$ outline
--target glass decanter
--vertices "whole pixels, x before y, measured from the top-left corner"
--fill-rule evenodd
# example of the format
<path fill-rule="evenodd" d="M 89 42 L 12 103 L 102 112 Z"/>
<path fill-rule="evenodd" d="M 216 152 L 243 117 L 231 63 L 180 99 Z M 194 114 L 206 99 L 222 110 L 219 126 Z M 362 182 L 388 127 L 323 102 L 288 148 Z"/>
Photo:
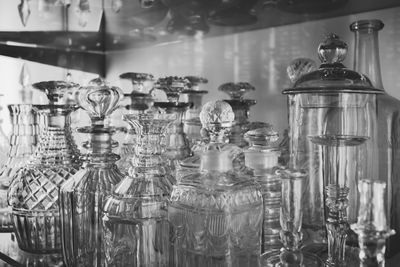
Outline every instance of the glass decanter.
<path fill-rule="evenodd" d="M 37 147 L 29 163 L 14 177 L 8 193 L 8 203 L 12 206 L 14 227 L 19 247 L 24 250 L 34 253 L 46 253 L 61 252 L 61 245 L 59 201 L 59 189 L 64 182 L 77 172 L 81 165 L 79 152 L 72 137 L 69 114 L 76 108 L 62 103 L 65 92 L 77 86 L 76 84 L 59 81 L 33 83 L 33 87 L 46 93 L 50 101 L 50 105 L 36 105 L 35 110 L 46 117 L 47 127 L 40 135 Z"/>
<path fill-rule="evenodd" d="M 263 197 L 264 211 L 264 215 L 262 233 L 261 253 L 270 252 L 281 248 L 282 244 L 280 240 L 280 232 L 281 228 L 279 222 L 279 213 L 281 202 L 281 181 L 280 176 L 275 172 L 282 167 L 280 167 L 278 161 L 280 154 L 280 150 L 277 142 L 279 138 L 278 133 L 272 129 L 272 127 L 265 123 L 264 127 L 252 130 L 247 132 L 244 137 L 249 142 L 249 146 L 244 150 L 245 160 L 245 165 L 252 170 L 252 174 L 254 178 L 261 186 L 261 192 Z"/>
<path fill-rule="evenodd" d="M 152 107 L 154 102 L 153 98 L 151 94 L 153 88 L 154 82 L 154 76 L 151 74 L 143 73 L 139 73 L 127 72 L 129 73 L 124 73 L 119 76 L 122 79 L 128 79 L 132 82 L 133 90 L 128 94 L 124 94 L 124 98 L 125 97 L 130 99 L 130 104 L 125 107 L 128 114 L 135 114 L 142 113 Z M 130 162 L 132 155 L 134 155 L 134 148 L 136 145 L 136 135 L 134 127 L 129 127 L 120 150 L 120 159 L 117 163 L 118 168 L 123 172 L 127 173 L 131 165 Z"/>
<path fill-rule="evenodd" d="M 355 38 L 354 69 L 359 72 L 365 74 L 371 81 L 374 87 L 380 89 L 382 94 L 377 95 L 377 106 L 378 126 L 379 130 L 377 152 L 374 164 L 374 168 L 378 170 L 374 177 L 378 177 L 380 180 L 385 181 L 387 185 L 386 199 L 386 214 L 388 215 L 390 228 L 395 230 L 396 233 L 388 238 L 387 243 L 386 256 L 389 258 L 400 252 L 400 205 L 399 196 L 400 190 L 398 186 L 400 179 L 400 166 L 398 162 L 400 158 L 400 100 L 388 94 L 385 90 L 382 82 L 379 52 L 379 32 L 385 25 L 379 20 L 362 20 L 353 22 L 350 26 L 350 30 L 354 32 Z"/>
<path fill-rule="evenodd" d="M 310 267 L 325 266 L 321 260 L 315 255 L 301 251 L 300 246 L 302 238 L 302 219 L 303 209 L 301 204 L 304 191 L 304 186 L 307 179 L 307 174 L 306 172 L 288 168 L 290 169 L 278 170 L 277 173 L 281 179 L 281 190 L 282 198 L 280 208 L 280 224 L 282 229 L 280 232 L 280 236 L 284 247 L 280 251 L 267 252 L 262 255 L 262 266 L 269 267 L 282 267 L 286 266 L 297 267 Z"/>
<path fill-rule="evenodd" d="M 283 92 L 288 96 L 290 166 L 296 169 L 305 169 L 309 176 L 305 185 L 305 190 L 303 200 L 303 218 L 304 244 L 312 251 L 318 253 L 326 253 L 328 240 L 326 223 L 329 210 L 325 205 L 328 191 L 333 192 L 332 212 L 338 203 L 340 210 L 333 211 L 339 216 L 334 215 L 345 226 L 355 221 L 358 202 L 357 179 L 370 171 L 373 161 L 371 156 L 375 143 L 377 133 L 375 109 L 375 100 L 380 91 L 374 88 L 366 76 L 346 68 L 342 63 L 347 53 L 347 45 L 334 34 L 330 34 L 318 47 L 318 55 L 322 63 L 317 70 L 305 74 L 298 78 L 292 88 L 287 89 Z M 347 239 L 355 244 L 354 233 L 348 232 Z M 338 152 L 338 168 L 336 168 L 335 152 Z M 348 208 L 340 207 L 341 202 L 345 203 Z"/>
<path fill-rule="evenodd" d="M 122 91 L 116 87 L 110 87 L 105 82 L 101 85 L 89 85 L 84 88 L 84 92 L 79 95 L 79 105 L 88 112 L 92 123 L 91 127 L 77 129 L 82 133 L 90 134 L 90 138 L 91 142 L 89 148 L 90 152 L 87 156 L 84 168 L 80 170 L 67 181 L 63 185 L 60 190 L 60 200 L 62 240 L 64 263 L 68 266 L 104 266 L 104 248 L 103 250 L 101 211 L 104 204 L 105 197 L 110 194 L 115 185 L 122 180 L 123 174 L 120 172 L 115 163 L 119 158 L 117 154 L 112 153 L 112 136 L 116 129 L 108 126 L 107 119 L 118 106 L 119 101 L 123 96 Z"/>
<path fill-rule="evenodd" d="M 385 202 L 386 186 L 386 182 L 375 180 L 370 180 L 364 179 L 359 181 L 358 186 L 360 197 L 360 204 L 358 214 L 358 222 L 350 226 L 358 235 L 360 267 L 385 267 L 385 257 L 386 239 L 395 233 L 394 230 L 391 230 L 387 222 Z"/>
<path fill-rule="evenodd" d="M 0 170 L 0 181 L 1 185 L 0 194 L 0 232 L 9 232 L 13 231 L 13 226 L 11 218 L 11 207 L 8 206 L 7 199 L 7 189 L 19 170 L 25 167 L 34 150 L 37 141 L 35 121 L 35 117 L 33 113 L 32 106 L 27 104 L 22 104 L 20 105 L 9 105 L 8 108 L 10 113 L 12 125 L 12 131 L 10 137 L 10 147 L 7 160 Z"/>
<path fill-rule="evenodd" d="M 174 180 L 168 165 L 162 155 L 161 138 L 166 129 L 176 118 L 175 114 L 163 113 L 154 108 L 143 113 L 125 115 L 125 119 L 135 128 L 137 141 L 131 160 L 132 165 L 126 177 L 116 186 L 111 195 L 107 197 L 103 210 L 103 232 L 104 250 L 107 266 L 151 266 L 155 267 L 174 266 L 170 240 L 171 227 L 167 219 L 167 207 Z"/>
<path fill-rule="evenodd" d="M 200 89 L 200 84 L 204 84 L 208 82 L 208 80 L 204 78 L 195 76 L 188 76 L 183 77 L 189 81 L 189 88 L 182 91 L 182 95 L 187 96 L 187 101 L 190 105 L 184 116 L 183 125 L 183 130 L 186 135 L 189 142 L 189 145 L 192 149 L 194 145 L 199 145 L 203 140 L 200 132 L 202 127 L 199 116 L 202 106 L 202 99 L 204 95 L 208 93 L 208 91 Z"/>
<path fill-rule="evenodd" d="M 208 129 L 210 136 L 210 142 L 204 146 L 201 155 L 201 163 L 199 171 L 185 176 L 174 188 L 171 196 L 168 213 L 169 220 L 173 226 L 174 231 L 173 242 L 176 266 L 242 266 L 259 266 L 259 262 L 261 247 L 261 232 L 263 217 L 263 204 L 259 185 L 243 172 L 236 172 L 233 167 L 233 156 L 237 146 L 224 142 L 234 119 L 234 114 L 231 107 L 225 101 L 210 101 L 203 106 L 200 116 L 203 127 Z"/>
<path fill-rule="evenodd" d="M 243 136 L 249 129 L 249 113 L 250 107 L 256 104 L 256 100 L 245 99 L 243 98 L 245 94 L 256 89 L 248 83 L 244 82 L 240 82 L 238 83 L 226 83 L 221 85 L 218 89 L 226 93 L 230 96 L 231 100 L 223 100 L 230 104 L 232 108 L 235 115 L 235 121 L 233 126 L 229 137 L 230 143 L 235 144 L 240 147 L 244 147 L 248 145 Z"/>
<path fill-rule="evenodd" d="M 175 167 L 176 161 L 184 159 L 190 156 L 191 152 L 189 142 L 183 130 L 183 116 L 189 106 L 189 103 L 182 102 L 178 102 L 182 91 L 188 88 L 189 81 L 180 77 L 169 76 L 164 78 L 159 78 L 155 86 L 158 89 L 164 91 L 167 97 L 168 102 L 154 102 L 154 106 L 163 109 L 166 113 L 174 115 L 176 118 L 175 122 L 168 127 L 163 141 L 165 142 L 165 149 L 164 156 L 170 160 L 170 165 L 173 170 Z"/>

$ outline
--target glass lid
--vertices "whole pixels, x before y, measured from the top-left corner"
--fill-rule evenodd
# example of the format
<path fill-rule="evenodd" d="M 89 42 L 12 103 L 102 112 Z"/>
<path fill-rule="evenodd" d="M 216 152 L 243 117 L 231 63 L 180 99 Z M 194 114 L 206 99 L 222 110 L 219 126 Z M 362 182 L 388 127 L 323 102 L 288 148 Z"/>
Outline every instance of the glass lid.
<path fill-rule="evenodd" d="M 298 78 L 293 87 L 283 91 L 284 94 L 315 93 L 369 93 L 378 94 L 383 93 L 381 90 L 374 88 L 370 80 L 364 75 L 352 70 L 346 68 L 342 63 L 347 54 L 347 44 L 341 40 L 339 38 L 336 34 L 330 33 L 326 38 L 318 47 L 318 56 L 322 63 L 316 71 L 309 72 Z"/>

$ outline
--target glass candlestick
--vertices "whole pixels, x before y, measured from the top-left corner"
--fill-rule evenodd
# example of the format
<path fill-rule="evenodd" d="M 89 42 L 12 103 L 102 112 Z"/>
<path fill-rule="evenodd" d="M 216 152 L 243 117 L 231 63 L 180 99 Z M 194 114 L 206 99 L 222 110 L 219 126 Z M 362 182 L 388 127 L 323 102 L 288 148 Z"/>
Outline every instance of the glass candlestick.
<path fill-rule="evenodd" d="M 44 116 L 46 116 L 47 127 L 40 135 L 38 145 L 29 163 L 16 174 L 8 191 L 8 201 L 12 208 L 13 223 L 19 247 L 23 250 L 35 253 L 46 253 L 61 252 L 61 246 L 59 200 L 59 190 L 63 183 L 79 170 L 81 165 L 80 154 L 74 142 L 70 126 L 70 112 L 76 108 L 61 104 L 65 93 L 78 85 L 61 81 L 50 81 L 33 84 L 33 87 L 46 93 L 50 101 L 50 105 L 38 105 L 34 108 Z"/>
<path fill-rule="evenodd" d="M 283 249 L 279 252 L 275 252 L 274 255 L 270 253 L 266 253 L 262 255 L 263 266 L 274 267 L 282 267 L 286 266 L 297 267 L 310 267 L 325 266 L 321 260 L 316 256 L 310 253 L 300 251 L 300 246 L 302 238 L 302 234 L 301 230 L 302 224 L 302 199 L 304 192 L 304 184 L 307 177 L 307 173 L 292 169 L 286 169 L 284 170 L 279 170 L 278 173 L 281 177 L 282 189 L 282 196 L 280 214 L 280 224 L 282 229 L 280 233 Z"/>
<path fill-rule="evenodd" d="M 248 83 L 244 82 L 240 82 L 238 83 L 226 83 L 221 85 L 218 89 L 228 94 L 231 99 L 227 100 L 223 100 L 230 104 L 235 114 L 235 121 L 229 138 L 230 142 L 240 147 L 244 147 L 248 145 L 243 136 L 249 129 L 249 113 L 250 107 L 256 104 L 256 100 L 244 99 L 244 95 L 249 92 L 256 90 L 253 86 Z"/>
<path fill-rule="evenodd" d="M 80 106 L 88 112 L 93 126 L 78 129 L 82 133 L 89 133 L 91 137 L 90 149 L 91 151 L 86 157 L 86 166 L 69 179 L 61 188 L 61 225 L 64 261 L 67 266 L 104 266 L 104 253 L 102 235 L 101 210 L 103 206 L 104 198 L 111 193 L 111 191 L 116 184 L 122 180 L 123 176 L 115 164 L 119 157 L 112 153 L 112 135 L 116 130 L 109 126 L 106 119 L 118 106 L 120 99 L 122 99 L 122 92 L 119 88 L 110 86 L 104 84 L 85 87 L 84 93 L 79 94 L 79 100 Z"/>
<path fill-rule="evenodd" d="M 126 177 L 118 184 L 106 200 L 103 209 L 103 235 L 106 266 L 152 266 L 157 267 L 174 266 L 170 240 L 170 234 L 172 230 L 167 219 L 167 205 L 174 181 L 167 163 L 162 155 L 161 137 L 168 125 L 176 119 L 174 114 L 159 113 L 155 108 L 144 113 L 125 115 L 126 120 L 134 127 L 137 134 L 135 153 L 131 159 L 131 166 Z"/>
<path fill-rule="evenodd" d="M 360 204 L 358 214 L 358 222 L 350 226 L 358 235 L 359 249 L 360 267 L 385 267 L 385 255 L 386 241 L 389 236 L 394 235 L 394 230 L 391 230 L 387 221 L 385 199 L 386 183 L 382 181 L 364 180 L 359 180 L 358 187 L 360 195 Z"/>
<path fill-rule="evenodd" d="M 189 81 L 186 79 L 179 77 L 169 76 L 171 77 L 159 78 L 156 84 L 156 88 L 163 91 L 167 95 L 168 102 L 154 102 L 154 106 L 163 109 L 166 113 L 174 115 L 176 118 L 175 122 L 168 127 L 164 137 L 165 147 L 164 155 L 170 160 L 170 165 L 174 170 L 176 161 L 184 159 L 190 156 L 191 152 L 189 142 L 183 130 L 183 116 L 189 106 L 189 103 L 179 102 L 179 98 L 183 90 L 188 89 Z"/>

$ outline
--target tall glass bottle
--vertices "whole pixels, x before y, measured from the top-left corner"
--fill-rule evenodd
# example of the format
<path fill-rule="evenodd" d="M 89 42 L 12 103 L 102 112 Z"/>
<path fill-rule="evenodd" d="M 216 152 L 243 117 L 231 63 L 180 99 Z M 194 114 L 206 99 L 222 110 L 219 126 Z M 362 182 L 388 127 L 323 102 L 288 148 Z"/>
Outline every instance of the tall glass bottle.
<path fill-rule="evenodd" d="M 360 267 L 385 267 L 385 253 L 386 239 L 390 236 L 394 234 L 394 230 L 390 229 L 387 222 L 385 203 L 385 199 L 386 183 L 382 181 L 378 181 L 364 179 L 359 181 L 358 186 L 360 194 L 360 203 L 357 223 L 351 225 L 351 227 L 358 235 L 359 249 Z"/>
<path fill-rule="evenodd" d="M 272 127 L 263 127 L 246 132 L 244 137 L 250 145 L 244 150 L 246 166 L 252 170 L 253 177 L 261 186 L 261 192 L 263 197 L 264 211 L 261 251 L 262 253 L 280 249 L 282 245 L 280 239 L 280 232 L 279 213 L 281 202 L 281 181 L 280 176 L 276 173 L 278 169 L 280 169 L 278 162 L 280 151 L 277 143 L 278 137 L 278 133 L 273 130 Z"/>
<path fill-rule="evenodd" d="M 385 26 L 380 20 L 360 20 L 351 24 L 350 29 L 355 33 L 355 46 L 354 69 L 359 72 L 365 74 L 371 81 L 374 86 L 383 92 L 377 96 L 377 107 L 379 136 L 378 141 L 378 151 L 374 162 L 378 165 L 374 167 L 376 176 L 387 183 L 387 189 L 386 196 L 388 205 L 386 205 L 390 228 L 395 230 L 396 234 L 392 236 L 388 239 L 386 254 L 389 258 L 400 252 L 400 166 L 398 163 L 400 159 L 400 101 L 387 93 L 384 89 L 382 82 L 380 65 L 378 32 Z"/>
<path fill-rule="evenodd" d="M 69 114 L 76 108 L 62 104 L 64 92 L 78 85 L 59 81 L 50 81 L 33 84 L 33 87 L 46 93 L 50 101 L 50 105 L 39 105 L 35 107 L 39 113 L 46 117 L 47 124 L 45 130 L 41 133 L 37 147 L 28 165 L 18 172 L 9 188 L 8 199 L 13 211 L 13 223 L 19 247 L 24 250 L 35 253 L 52 253 L 61 251 L 61 245 L 59 201 L 59 189 L 64 182 L 77 172 L 81 165 L 79 152 L 72 137 Z"/>
<path fill-rule="evenodd" d="M 131 160 L 132 165 L 124 179 L 120 182 L 106 199 L 103 211 L 103 230 L 104 250 L 107 266 L 151 266 L 155 267 L 174 266 L 170 246 L 170 225 L 167 219 L 167 206 L 174 181 L 167 163 L 162 156 L 161 136 L 165 131 L 166 127 L 176 119 L 175 114 L 160 113 L 155 108 L 144 113 L 125 115 L 125 119 L 135 128 L 137 139 L 135 148 Z"/>
<path fill-rule="evenodd" d="M 34 150 L 36 143 L 36 133 L 35 119 L 31 105 L 25 104 L 19 105 L 9 105 L 8 108 L 10 113 L 12 125 L 12 131 L 10 137 L 10 149 L 8 152 L 8 158 L 4 165 L 0 168 L 0 178 L 1 184 L 0 195 L 0 231 L 5 232 L 13 231 L 13 226 L 11 218 L 11 207 L 8 206 L 7 199 L 7 189 L 19 170 L 26 166 L 27 163 Z"/>
<path fill-rule="evenodd" d="M 244 138 L 244 134 L 250 129 L 249 120 L 249 113 L 250 107 L 256 104 L 255 100 L 248 99 L 244 99 L 244 95 L 249 92 L 256 90 L 251 84 L 244 82 L 240 82 L 238 83 L 226 83 L 221 85 L 218 89 L 228 94 L 232 98 L 224 101 L 228 102 L 231 106 L 235 115 L 235 121 L 231 133 L 229 137 L 230 143 L 235 144 L 240 147 L 244 147 L 248 145 Z"/>
<path fill-rule="evenodd" d="M 262 196 L 257 183 L 244 173 L 234 171 L 232 151 L 237 146 L 225 143 L 226 135 L 233 123 L 234 115 L 231 107 L 225 101 L 210 101 L 203 106 L 200 116 L 203 127 L 208 129 L 210 133 L 210 142 L 204 146 L 201 155 L 201 163 L 199 171 L 183 177 L 181 181 L 174 188 L 172 193 L 168 212 L 169 220 L 173 226 L 174 232 L 173 241 L 176 266 L 190 266 L 194 267 L 207 266 L 259 266 L 259 262 L 261 247 L 261 233 L 263 214 Z"/>
<path fill-rule="evenodd" d="M 67 266 L 105 266 L 102 234 L 102 230 L 101 211 L 104 204 L 104 198 L 111 193 L 114 186 L 122 180 L 123 175 L 118 169 L 115 163 L 119 158 L 117 155 L 112 153 L 112 134 L 116 131 L 107 124 L 106 118 L 117 108 L 119 102 L 122 97 L 122 93 L 118 87 L 110 87 L 104 83 L 101 85 L 88 86 L 84 88 L 84 92 L 79 95 L 79 105 L 88 112 L 92 122 L 92 126 L 78 129 L 82 133 L 89 133 L 91 142 L 89 148 L 91 151 L 87 156 L 85 167 L 72 176 L 61 188 L 60 193 L 61 226 L 62 234 L 62 243 L 64 262 Z"/>
<path fill-rule="evenodd" d="M 132 82 L 133 90 L 129 93 L 123 96 L 130 99 L 130 104 L 125 107 L 126 113 L 131 114 L 135 114 L 142 113 L 152 107 L 154 102 L 153 98 L 151 94 L 153 88 L 154 82 L 154 78 L 153 74 L 128 72 L 120 75 L 120 79 L 128 79 Z M 126 134 L 122 145 L 120 151 L 120 160 L 118 160 L 117 165 L 122 172 L 127 173 L 131 165 L 130 160 L 134 152 L 136 137 L 135 129 L 133 127 L 129 127 Z"/>
<path fill-rule="evenodd" d="M 200 84 L 204 84 L 208 82 L 208 80 L 204 78 L 195 76 L 185 76 L 184 78 L 189 81 L 189 88 L 182 91 L 182 95 L 187 95 L 187 102 L 191 104 L 185 113 L 183 122 L 184 126 L 183 129 L 186 135 L 189 142 L 189 145 L 192 149 L 194 145 L 198 145 L 202 142 L 203 138 L 201 135 L 201 124 L 199 116 L 202 106 L 202 99 L 204 95 L 208 93 L 208 91 L 200 89 Z"/>
<path fill-rule="evenodd" d="M 183 116 L 189 106 L 189 103 L 179 102 L 179 98 L 183 90 L 188 89 L 189 81 L 180 77 L 169 76 L 164 78 L 159 78 L 156 84 L 156 88 L 163 91 L 167 95 L 168 102 L 154 102 L 154 106 L 162 109 L 166 112 L 176 117 L 176 121 L 167 128 L 164 139 L 165 145 L 165 149 L 164 156 L 170 160 L 170 166 L 174 169 L 177 161 L 187 158 L 191 153 L 189 142 L 183 130 Z"/>

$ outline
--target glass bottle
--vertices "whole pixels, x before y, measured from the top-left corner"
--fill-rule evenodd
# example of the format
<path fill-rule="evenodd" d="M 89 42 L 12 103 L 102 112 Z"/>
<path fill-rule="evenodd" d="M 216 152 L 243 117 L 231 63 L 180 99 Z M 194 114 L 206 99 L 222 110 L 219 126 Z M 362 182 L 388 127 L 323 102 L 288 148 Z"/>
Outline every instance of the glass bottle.
<path fill-rule="evenodd" d="M 64 262 L 67 266 L 104 266 L 104 251 L 103 249 L 101 211 L 104 204 L 104 198 L 111 193 L 114 186 L 122 180 L 123 176 L 115 164 L 119 157 L 112 152 L 112 135 L 116 130 L 109 126 L 106 119 L 118 106 L 118 104 L 123 95 L 121 90 L 116 87 L 110 87 L 105 82 L 101 85 L 90 85 L 84 88 L 84 92 L 79 95 L 79 105 L 88 112 L 92 123 L 91 127 L 79 128 L 80 133 L 89 133 L 91 142 L 89 148 L 91 151 L 87 156 L 85 167 L 79 171 L 63 184 L 60 191 L 60 199 L 62 242 Z"/>
<path fill-rule="evenodd" d="M 9 232 L 13 231 L 13 225 L 11 219 L 11 207 L 8 206 L 7 199 L 7 190 L 12 180 L 20 169 L 26 166 L 30 157 L 33 153 L 36 142 L 36 133 L 35 119 L 31 105 L 25 104 L 19 105 L 9 105 L 8 108 L 10 113 L 12 125 L 12 131 L 10 137 L 10 147 L 7 160 L 0 170 L 0 176 L 1 186 L 0 195 L 1 193 L 0 202 L 1 200 L 0 209 L 0 232 Z"/>
<path fill-rule="evenodd" d="M 185 78 L 170 76 L 163 78 L 159 78 L 156 84 L 156 88 L 163 91 L 166 94 L 168 102 L 154 102 L 154 106 L 163 109 L 167 113 L 176 116 L 176 121 L 167 128 L 164 139 L 165 147 L 164 156 L 170 160 L 170 165 L 172 169 L 175 169 L 176 161 L 184 159 L 190 156 L 191 152 L 189 142 L 183 130 L 183 118 L 184 114 L 189 107 L 189 103 L 179 102 L 179 98 L 183 90 L 187 89 L 189 82 Z"/>
<path fill-rule="evenodd" d="M 263 266 L 274 267 L 282 266 L 301 267 L 310 267 L 325 266 L 319 258 L 313 254 L 301 251 L 300 246 L 302 238 L 302 234 L 301 230 L 302 226 L 302 199 L 304 192 L 304 187 L 307 176 L 307 172 L 291 169 L 286 169 L 284 170 L 278 170 L 277 173 L 281 179 L 281 187 L 282 201 L 280 209 L 280 224 L 282 229 L 280 232 L 281 239 L 284 247 L 280 252 L 276 251 L 272 253 L 268 252 L 262 255 Z"/>
<path fill-rule="evenodd" d="M 232 108 L 235 115 L 235 122 L 232 128 L 229 138 L 230 143 L 234 144 L 240 147 L 244 147 L 248 145 L 243 136 L 249 129 L 249 113 L 250 107 L 256 104 L 256 100 L 245 99 L 243 98 L 245 94 L 256 89 L 248 83 L 244 82 L 240 82 L 238 83 L 226 83 L 221 85 L 218 90 L 222 91 L 228 94 L 232 98 L 228 100 L 223 100 L 230 104 Z"/>
<path fill-rule="evenodd" d="M 390 236 L 394 234 L 394 230 L 390 229 L 387 222 L 385 203 L 386 186 L 386 182 L 363 179 L 359 181 L 358 186 L 360 194 L 360 204 L 358 214 L 358 222 L 350 226 L 358 235 L 359 249 L 360 267 L 385 267 L 385 253 L 386 239 Z"/>
<path fill-rule="evenodd" d="M 161 137 L 168 125 L 176 119 L 175 114 L 162 113 L 155 109 L 142 113 L 125 115 L 125 119 L 135 128 L 137 139 L 135 148 L 131 160 L 132 165 L 126 177 L 120 182 L 106 199 L 103 211 L 103 235 L 106 266 L 161 266 L 174 266 L 170 246 L 170 225 L 167 219 L 167 207 L 174 180 L 168 165 L 162 156 Z"/>
<path fill-rule="evenodd" d="M 276 132 L 265 124 L 267 126 L 249 131 L 245 135 L 245 139 L 249 142 L 249 146 L 244 150 L 246 166 L 253 171 L 253 176 L 257 182 L 261 185 L 261 192 L 263 197 L 264 211 L 264 215 L 262 233 L 261 253 L 280 249 L 282 244 L 280 240 L 280 232 L 281 228 L 279 222 L 279 213 L 281 202 L 281 180 L 279 175 L 277 175 L 276 171 L 281 168 L 278 163 L 280 152 L 277 142 L 279 138 L 278 133 Z"/>
<path fill-rule="evenodd" d="M 330 246 L 330 251 L 337 256 L 331 255 L 336 264 L 343 262 L 345 240 L 353 241 L 353 234 L 349 229 L 348 224 L 354 222 L 358 205 L 357 180 L 370 173 L 373 160 L 370 153 L 374 149 L 378 130 L 376 119 L 376 97 L 382 92 L 373 87 L 368 78 L 361 74 L 348 69 L 341 63 L 345 58 L 347 51 L 347 45 L 334 34 L 330 34 L 319 46 L 318 53 L 322 63 L 318 70 L 307 73 L 297 79 L 293 87 L 283 91 L 288 95 L 290 140 L 290 166 L 296 169 L 305 169 L 309 175 L 305 188 L 303 203 L 304 208 L 303 215 L 303 229 L 305 233 L 304 243 L 308 250 L 327 257 L 326 251 Z"/>
<path fill-rule="evenodd" d="M 373 86 L 381 90 L 382 94 L 377 95 L 377 107 L 379 135 L 374 170 L 374 176 L 387 183 L 386 202 L 387 202 L 386 211 L 388 215 L 390 228 L 395 230 L 397 233 L 388 238 L 386 253 L 389 258 L 400 252 L 400 187 L 400 166 L 398 163 L 400 159 L 400 101 L 386 92 L 382 83 L 379 52 L 379 32 L 385 25 L 379 20 L 360 20 L 351 24 L 350 29 L 355 33 L 355 46 L 354 69 L 359 72 L 365 74 L 371 81 Z"/>
<path fill-rule="evenodd" d="M 76 108 L 63 104 L 63 94 L 77 85 L 60 81 L 33 83 L 33 87 L 46 93 L 50 101 L 49 105 L 36 105 L 37 112 L 46 117 L 46 128 L 40 136 L 37 147 L 29 163 L 14 177 L 8 193 L 8 203 L 12 206 L 13 214 L 12 213 L 14 227 L 19 247 L 23 250 L 34 253 L 46 253 L 61 252 L 61 245 L 59 201 L 59 189 L 64 182 L 77 172 L 81 165 L 79 152 L 72 137 L 69 114 Z"/>
<path fill-rule="evenodd" d="M 195 145 L 199 145 L 203 139 L 200 132 L 202 127 L 199 116 L 202 106 L 202 97 L 209 92 L 205 90 L 200 90 L 199 86 L 208 82 L 208 80 L 204 78 L 195 76 L 185 76 L 184 78 L 189 81 L 189 88 L 182 91 L 182 95 L 187 95 L 187 102 L 191 104 L 184 116 L 184 131 L 186 135 L 189 142 L 189 145 L 191 148 Z"/>
<path fill-rule="evenodd" d="M 128 79 L 132 82 L 133 90 L 128 94 L 124 94 L 124 98 L 125 97 L 130 99 L 130 104 L 125 107 L 128 114 L 135 114 L 142 113 L 152 107 L 154 102 L 153 98 L 151 94 L 153 88 L 154 82 L 154 78 L 153 74 L 128 72 L 129 73 L 124 73 L 119 76 L 122 79 Z M 118 168 L 123 172 L 127 173 L 131 165 L 130 162 L 132 155 L 134 155 L 134 150 L 136 138 L 135 131 L 134 127 L 129 127 L 125 136 L 119 155 L 120 155 L 120 159 L 117 163 Z"/>
<path fill-rule="evenodd" d="M 200 116 L 202 124 L 210 133 L 210 141 L 203 149 L 201 155 L 201 163 L 199 171 L 185 176 L 174 188 L 171 196 L 168 213 L 169 218 L 174 230 L 173 242 L 177 266 L 259 266 L 259 260 L 261 248 L 261 232 L 263 216 L 263 204 L 259 185 L 243 172 L 234 172 L 232 152 L 237 146 L 225 143 L 226 135 L 234 120 L 234 114 L 231 107 L 225 101 L 210 101 L 203 106 Z"/>

